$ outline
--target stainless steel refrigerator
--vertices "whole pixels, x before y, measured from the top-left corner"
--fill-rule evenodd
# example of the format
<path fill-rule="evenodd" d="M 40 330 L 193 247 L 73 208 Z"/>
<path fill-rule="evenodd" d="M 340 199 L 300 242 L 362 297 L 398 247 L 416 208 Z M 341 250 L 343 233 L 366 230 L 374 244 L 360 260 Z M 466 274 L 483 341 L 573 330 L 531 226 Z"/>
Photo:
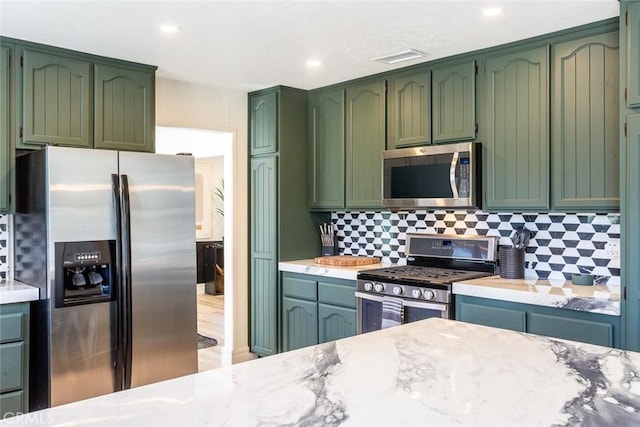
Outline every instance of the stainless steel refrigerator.
<path fill-rule="evenodd" d="M 30 411 L 53 406 L 197 372 L 196 272 L 194 162 L 190 156 L 171 156 L 140 153 L 49 147 L 17 157 L 16 163 L 17 191 L 15 223 L 15 278 L 40 288 L 40 300 L 32 304 L 30 355 Z"/>

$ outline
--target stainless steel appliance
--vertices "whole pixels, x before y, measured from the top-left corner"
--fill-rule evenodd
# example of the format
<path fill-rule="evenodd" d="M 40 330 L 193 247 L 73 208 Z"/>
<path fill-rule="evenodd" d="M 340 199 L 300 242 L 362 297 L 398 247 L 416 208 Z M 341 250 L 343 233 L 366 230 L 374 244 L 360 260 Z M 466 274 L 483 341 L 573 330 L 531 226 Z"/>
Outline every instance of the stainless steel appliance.
<path fill-rule="evenodd" d="M 393 210 L 412 209 L 423 207 L 480 207 L 481 202 L 480 147 L 478 143 L 466 142 L 383 151 L 383 205 Z"/>
<path fill-rule="evenodd" d="M 17 279 L 40 288 L 40 300 L 32 305 L 30 359 L 30 410 L 36 410 L 197 372 L 196 280 L 194 176 L 194 161 L 191 157 L 53 147 L 48 148 L 17 157 L 17 213 L 15 217 L 15 274 Z"/>
<path fill-rule="evenodd" d="M 387 304 L 394 310 L 400 307 L 400 323 L 407 323 L 433 317 L 454 318 L 451 286 L 453 282 L 497 274 L 497 248 L 498 238 L 485 236 L 463 236 L 418 234 L 408 233 L 406 236 L 405 251 L 407 258 L 407 265 L 360 271 L 357 277 L 356 297 L 357 303 L 357 333 L 364 333 L 381 329 Z"/>

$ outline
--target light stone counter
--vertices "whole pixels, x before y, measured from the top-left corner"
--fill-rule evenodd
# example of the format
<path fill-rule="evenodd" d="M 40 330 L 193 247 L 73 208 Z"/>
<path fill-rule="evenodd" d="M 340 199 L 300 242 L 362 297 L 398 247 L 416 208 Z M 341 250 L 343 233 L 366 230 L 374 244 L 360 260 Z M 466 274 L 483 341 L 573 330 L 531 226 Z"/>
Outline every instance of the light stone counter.
<path fill-rule="evenodd" d="M 307 259 L 305 260 L 301 260 L 282 262 L 279 263 L 279 270 L 282 271 L 297 273 L 324 276 L 352 280 L 356 280 L 358 271 L 387 267 L 393 264 L 385 263 L 379 263 L 361 266 L 345 267 L 316 264 L 314 259 Z"/>
<path fill-rule="evenodd" d="M 585 286 L 575 285 L 568 281 L 552 281 L 534 278 L 530 279 L 505 279 L 498 276 L 468 280 L 463 282 L 454 283 L 452 288 L 454 294 L 536 305 L 612 315 L 620 316 L 620 285 L 601 285 Z"/>
<path fill-rule="evenodd" d="M 39 289 L 35 287 L 13 280 L 0 280 L 0 304 L 5 304 L 25 302 L 31 301 L 39 299 Z"/>
<path fill-rule="evenodd" d="M 5 420 L 6 425 L 43 424 L 51 426 L 310 426 L 567 426 L 571 425 L 612 426 L 640 426 L 640 354 L 441 319 L 430 319 L 281 354 L 28 414 L 22 418 Z"/>

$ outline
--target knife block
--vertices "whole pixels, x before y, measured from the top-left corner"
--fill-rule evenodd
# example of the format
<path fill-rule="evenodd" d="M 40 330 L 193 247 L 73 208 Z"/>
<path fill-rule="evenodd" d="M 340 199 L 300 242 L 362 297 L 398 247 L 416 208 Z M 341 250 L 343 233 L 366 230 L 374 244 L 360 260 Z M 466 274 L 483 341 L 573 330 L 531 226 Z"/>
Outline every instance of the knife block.
<path fill-rule="evenodd" d="M 332 246 L 328 246 L 322 245 L 321 255 L 324 256 L 331 256 L 338 255 L 339 251 L 337 237 L 334 233 L 333 245 Z"/>
<path fill-rule="evenodd" d="M 520 279 L 524 278 L 524 260 L 525 248 L 516 248 L 505 246 L 501 246 L 499 249 L 500 277 L 508 279 Z"/>

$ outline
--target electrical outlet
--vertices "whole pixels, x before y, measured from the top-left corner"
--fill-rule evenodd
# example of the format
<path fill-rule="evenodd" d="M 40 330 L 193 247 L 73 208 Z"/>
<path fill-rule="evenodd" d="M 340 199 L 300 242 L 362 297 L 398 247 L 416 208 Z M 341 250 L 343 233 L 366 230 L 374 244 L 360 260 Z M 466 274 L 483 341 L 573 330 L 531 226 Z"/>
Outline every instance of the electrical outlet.
<path fill-rule="evenodd" d="M 607 242 L 604 247 L 605 253 L 608 256 L 614 258 L 619 258 L 620 256 L 620 249 L 618 244 L 611 242 Z"/>

